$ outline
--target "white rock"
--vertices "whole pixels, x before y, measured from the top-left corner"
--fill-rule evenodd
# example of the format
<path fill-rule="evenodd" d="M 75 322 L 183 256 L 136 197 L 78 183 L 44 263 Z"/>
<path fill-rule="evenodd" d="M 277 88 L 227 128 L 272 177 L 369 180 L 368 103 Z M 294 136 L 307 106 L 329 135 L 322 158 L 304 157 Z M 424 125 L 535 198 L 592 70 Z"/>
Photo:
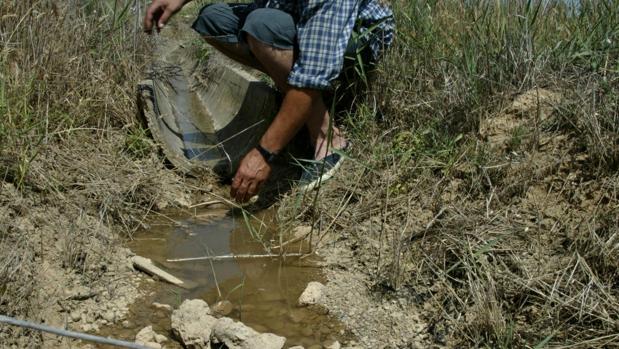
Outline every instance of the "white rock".
<path fill-rule="evenodd" d="M 306 349 L 302 346 L 292 346 L 294 347 L 290 347 L 289 349 Z"/>
<path fill-rule="evenodd" d="M 135 340 L 138 343 L 142 343 L 142 344 L 150 342 L 154 342 L 154 339 L 156 334 L 152 327 L 153 326 L 147 326 L 139 331 L 136 335 Z"/>
<path fill-rule="evenodd" d="M 301 306 L 315 305 L 319 302 L 322 296 L 323 292 L 325 286 L 318 282 L 310 282 L 299 298 L 297 303 Z"/>
<path fill-rule="evenodd" d="M 179 308 L 172 313 L 171 320 L 172 333 L 183 343 L 186 348 L 193 349 L 210 348 L 210 339 L 213 327 L 217 321 L 216 317 L 210 316 L 211 312 L 207 303 L 202 300 L 197 299 L 193 300 L 187 300 L 183 302 Z"/>
<path fill-rule="evenodd" d="M 212 306 L 212 311 L 216 314 L 220 315 L 221 316 L 225 316 L 229 315 L 232 311 L 233 310 L 233 306 L 231 302 L 226 300 L 223 300 L 216 303 Z"/>
<path fill-rule="evenodd" d="M 169 340 L 168 339 L 166 336 L 160 334 L 156 334 L 155 339 L 156 342 L 159 343 L 163 343 Z"/>
<path fill-rule="evenodd" d="M 222 318 L 218 320 L 213 329 L 213 337 L 214 341 L 225 344 L 230 349 L 282 349 L 287 339 L 271 333 L 259 333 L 247 326 L 239 322 L 236 322 L 229 318 Z"/>
<path fill-rule="evenodd" d="M 70 314 L 71 321 L 73 322 L 77 322 L 81 320 L 82 316 L 81 312 L 77 311 L 72 311 Z"/>
<path fill-rule="evenodd" d="M 149 343 L 158 343 L 156 344 L 162 343 L 168 340 L 166 336 L 156 333 L 152 328 L 152 326 L 148 326 L 139 331 L 135 338 L 136 343 L 147 345 Z"/>
<path fill-rule="evenodd" d="M 173 309 L 171 305 L 159 303 L 157 302 L 153 302 L 152 305 L 154 307 L 157 309 L 165 310 L 168 311 L 172 311 Z"/>
<path fill-rule="evenodd" d="M 113 323 L 115 320 L 115 315 L 113 311 L 107 311 L 102 314 L 102 318 L 108 322 L 109 323 Z"/>
<path fill-rule="evenodd" d="M 324 343 L 324 348 L 327 349 L 341 349 L 341 346 L 339 342 L 337 341 L 328 341 Z"/>

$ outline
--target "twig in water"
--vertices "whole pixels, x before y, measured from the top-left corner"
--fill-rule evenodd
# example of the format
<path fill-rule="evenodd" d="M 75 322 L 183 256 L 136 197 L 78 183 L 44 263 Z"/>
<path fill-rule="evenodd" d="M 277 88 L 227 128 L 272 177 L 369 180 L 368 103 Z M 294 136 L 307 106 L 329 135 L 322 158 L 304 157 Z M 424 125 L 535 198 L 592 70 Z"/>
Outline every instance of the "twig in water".
<path fill-rule="evenodd" d="M 212 201 L 208 201 L 201 203 L 196 204 L 189 206 L 190 209 L 193 208 L 205 206 L 210 206 L 218 204 L 222 204 L 226 205 L 227 203 L 223 201 L 219 200 L 210 200 Z"/>
<path fill-rule="evenodd" d="M 199 261 L 203 260 L 216 261 L 223 261 L 237 259 L 252 259 L 269 258 L 292 257 L 300 257 L 304 255 L 300 253 L 291 253 L 289 254 L 280 255 L 278 254 L 252 254 L 232 255 L 210 256 L 206 256 L 186 258 L 172 259 L 167 259 L 167 262 L 180 262 Z"/>

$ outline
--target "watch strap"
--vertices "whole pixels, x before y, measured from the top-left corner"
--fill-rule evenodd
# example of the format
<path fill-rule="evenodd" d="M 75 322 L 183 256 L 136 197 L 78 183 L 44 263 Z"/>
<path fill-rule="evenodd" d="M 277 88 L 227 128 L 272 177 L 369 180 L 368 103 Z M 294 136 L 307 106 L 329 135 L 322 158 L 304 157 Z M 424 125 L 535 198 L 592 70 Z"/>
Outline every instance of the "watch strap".
<path fill-rule="evenodd" d="M 279 154 L 273 153 L 267 150 L 259 144 L 257 144 L 255 148 L 256 149 L 257 149 L 267 163 L 270 164 L 274 162 L 278 155 Z"/>

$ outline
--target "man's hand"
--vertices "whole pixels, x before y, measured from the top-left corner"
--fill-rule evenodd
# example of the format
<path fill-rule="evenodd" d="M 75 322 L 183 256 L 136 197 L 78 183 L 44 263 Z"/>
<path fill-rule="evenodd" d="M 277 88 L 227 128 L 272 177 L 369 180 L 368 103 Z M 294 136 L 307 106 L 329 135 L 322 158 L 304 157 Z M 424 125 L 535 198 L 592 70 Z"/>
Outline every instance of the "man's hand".
<path fill-rule="evenodd" d="M 153 1 L 147 10 L 144 19 L 144 32 L 150 33 L 156 24 L 157 30 L 162 29 L 172 15 L 179 11 L 189 0 L 153 0 Z"/>
<path fill-rule="evenodd" d="M 265 160 L 261 154 L 255 149 L 253 149 L 247 153 L 241 162 L 235 176 L 233 178 L 230 195 L 239 203 L 244 203 L 259 192 L 260 188 L 269 177 L 271 173 L 271 167 Z"/>

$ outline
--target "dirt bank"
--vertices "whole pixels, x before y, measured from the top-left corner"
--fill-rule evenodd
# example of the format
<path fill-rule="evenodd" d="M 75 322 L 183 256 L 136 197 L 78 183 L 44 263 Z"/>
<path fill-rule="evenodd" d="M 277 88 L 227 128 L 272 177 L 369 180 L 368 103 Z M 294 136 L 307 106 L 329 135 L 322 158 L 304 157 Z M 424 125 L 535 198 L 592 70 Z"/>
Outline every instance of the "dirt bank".
<path fill-rule="evenodd" d="M 72 328 L 79 331 L 94 332 L 102 326 L 123 321 L 128 307 L 139 295 L 140 274 L 134 271 L 128 259 L 130 251 L 122 246 L 151 210 L 187 205 L 191 193 L 197 193 L 186 180 L 166 168 L 155 153 L 146 158 L 134 158 L 126 151 L 123 133 L 111 131 L 101 136 L 85 132 L 68 142 L 46 146 L 32 163 L 24 184 L 29 190 L 18 190 L 13 182 L 1 181 L 0 206 L 2 264 L 0 272 L 3 287 L 0 295 L 4 313 L 56 326 Z M 54 337 L 3 326 L 0 335 L 3 343 L 20 347 L 57 347 L 69 344 L 68 342 L 58 343 Z"/>

